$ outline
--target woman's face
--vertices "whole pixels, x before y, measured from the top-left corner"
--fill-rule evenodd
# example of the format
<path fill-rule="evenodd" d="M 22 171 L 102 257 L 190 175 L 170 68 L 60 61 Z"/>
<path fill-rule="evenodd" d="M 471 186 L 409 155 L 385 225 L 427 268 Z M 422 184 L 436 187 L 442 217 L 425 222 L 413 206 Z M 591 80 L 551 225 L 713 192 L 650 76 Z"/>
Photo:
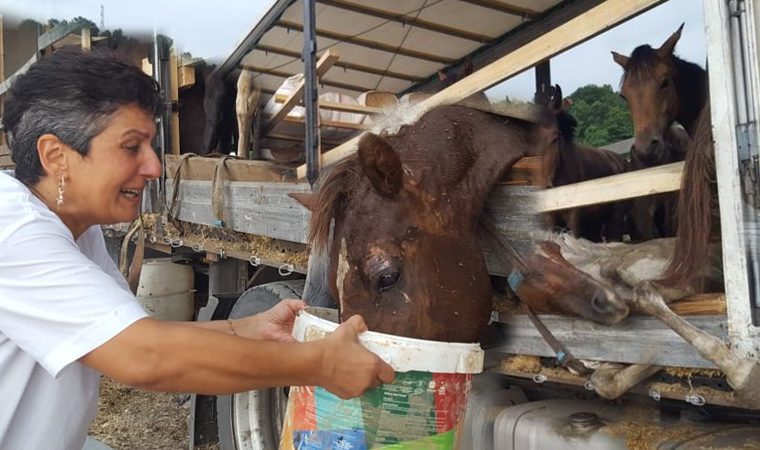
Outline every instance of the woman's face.
<path fill-rule="evenodd" d="M 64 197 L 64 209 L 82 226 L 128 222 L 136 218 L 140 210 L 142 196 L 147 180 L 160 177 L 161 171 L 161 164 L 151 144 L 156 131 L 154 118 L 134 105 L 120 107 L 111 117 L 108 126 L 99 134 L 92 139 L 88 155 L 83 157 L 72 150 L 68 158 L 68 166 Z"/>

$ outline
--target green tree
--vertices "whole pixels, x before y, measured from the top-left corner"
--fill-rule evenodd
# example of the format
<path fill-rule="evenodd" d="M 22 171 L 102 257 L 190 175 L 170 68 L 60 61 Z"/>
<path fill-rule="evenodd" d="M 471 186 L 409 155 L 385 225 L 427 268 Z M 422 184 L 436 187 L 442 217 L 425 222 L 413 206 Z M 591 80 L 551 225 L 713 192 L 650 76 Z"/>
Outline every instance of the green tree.
<path fill-rule="evenodd" d="M 592 85 L 584 86 L 578 89 L 569 96 L 573 103 L 568 111 L 577 119 L 579 124 L 576 135 L 576 141 L 590 146 L 599 147 L 633 137 L 633 128 L 628 106 L 624 100 L 614 91 L 610 85 L 606 84 L 602 86 Z"/>

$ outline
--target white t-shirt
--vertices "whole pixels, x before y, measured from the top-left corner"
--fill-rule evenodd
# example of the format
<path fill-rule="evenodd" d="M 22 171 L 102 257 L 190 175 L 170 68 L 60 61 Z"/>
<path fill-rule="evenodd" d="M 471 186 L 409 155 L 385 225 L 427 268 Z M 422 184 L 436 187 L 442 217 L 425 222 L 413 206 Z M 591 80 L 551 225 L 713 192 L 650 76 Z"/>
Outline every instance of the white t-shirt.
<path fill-rule="evenodd" d="M 107 254 L 100 227 L 91 227 L 75 241 L 70 231 L 57 216 L 22 184 L 10 176 L 0 173 L 0 450 L 80 450 L 97 411 L 99 374 L 76 360 L 109 340 L 146 314 L 129 290 L 127 283 Z"/>

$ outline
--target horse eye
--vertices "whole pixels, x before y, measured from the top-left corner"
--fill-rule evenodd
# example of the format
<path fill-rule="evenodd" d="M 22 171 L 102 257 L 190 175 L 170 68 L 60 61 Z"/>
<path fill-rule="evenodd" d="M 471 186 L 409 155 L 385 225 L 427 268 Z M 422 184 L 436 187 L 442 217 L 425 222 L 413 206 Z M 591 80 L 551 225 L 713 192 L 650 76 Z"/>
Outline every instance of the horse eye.
<path fill-rule="evenodd" d="M 378 289 L 382 292 L 390 289 L 397 285 L 401 278 L 401 272 L 397 270 L 390 270 L 380 275 L 378 282 Z"/>
<path fill-rule="evenodd" d="M 660 89 L 664 89 L 668 87 L 669 87 L 669 79 L 666 78 L 661 84 Z"/>

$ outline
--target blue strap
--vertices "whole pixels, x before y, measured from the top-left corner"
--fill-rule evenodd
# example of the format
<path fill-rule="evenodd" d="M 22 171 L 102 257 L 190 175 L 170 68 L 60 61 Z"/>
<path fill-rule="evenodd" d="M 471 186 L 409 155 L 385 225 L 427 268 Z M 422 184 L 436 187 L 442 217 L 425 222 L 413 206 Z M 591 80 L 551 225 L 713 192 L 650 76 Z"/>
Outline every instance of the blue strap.
<path fill-rule="evenodd" d="M 215 220 L 214 223 L 215 227 L 224 227 L 224 222 L 220 220 Z"/>
<path fill-rule="evenodd" d="M 523 274 L 519 271 L 513 270 L 508 277 L 508 283 L 513 292 L 517 293 L 518 290 L 524 278 Z"/>
<path fill-rule="evenodd" d="M 564 364 L 564 360 L 566 359 L 567 355 L 563 350 L 559 350 L 556 354 L 557 354 L 557 358 L 560 363 L 563 364 Z"/>

